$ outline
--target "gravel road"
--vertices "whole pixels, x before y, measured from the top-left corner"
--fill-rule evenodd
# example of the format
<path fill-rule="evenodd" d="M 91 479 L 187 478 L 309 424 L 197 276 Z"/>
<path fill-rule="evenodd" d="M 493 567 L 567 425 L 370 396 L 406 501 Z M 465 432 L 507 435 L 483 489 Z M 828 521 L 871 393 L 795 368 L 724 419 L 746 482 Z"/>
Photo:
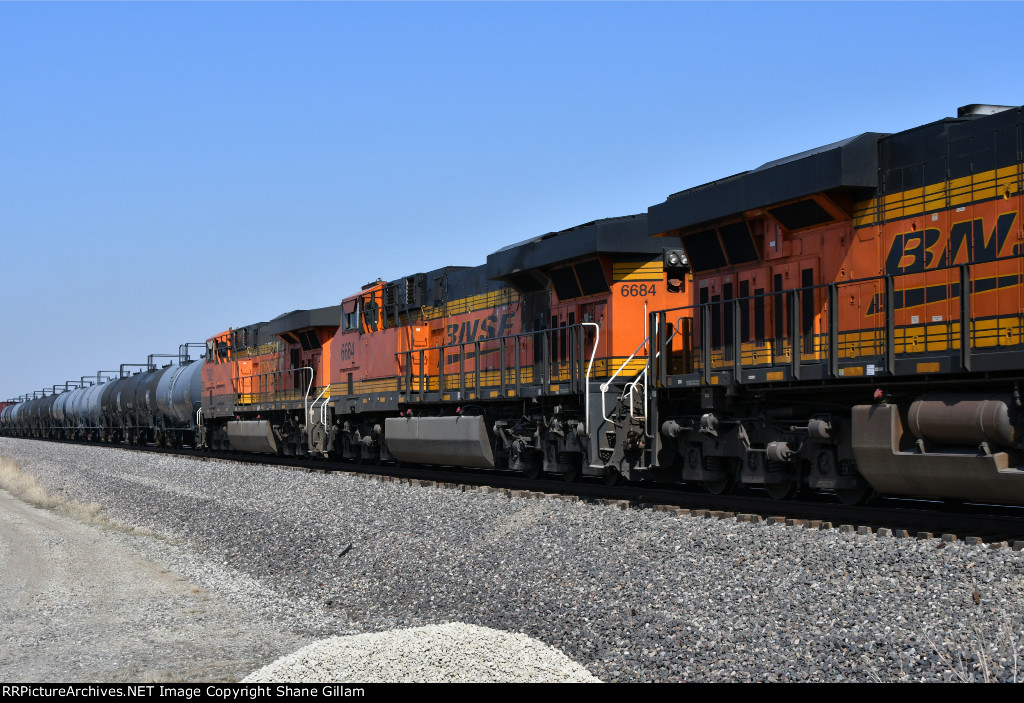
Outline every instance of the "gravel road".
<path fill-rule="evenodd" d="M 1024 560 L 1020 552 L 982 547 L 705 519 L 551 499 L 529 499 L 377 481 L 351 475 L 319 475 L 255 466 L 137 454 L 116 450 L 0 439 L 0 455 L 11 457 L 51 491 L 82 502 L 98 502 L 106 519 L 150 530 L 162 539 L 147 541 L 148 555 L 207 591 L 244 609 L 247 621 L 258 618 L 308 639 L 459 621 L 528 635 L 560 650 L 604 681 L 790 681 L 1013 680 L 1024 653 Z"/>
<path fill-rule="evenodd" d="M 105 682 L 124 681 L 237 680 L 272 658 L 308 643 L 310 638 L 289 633 L 278 625 L 251 619 L 243 608 L 208 592 L 138 553 L 146 538 L 130 536 L 30 506 L 0 490 L 0 624 L 0 667 L 4 682 Z"/>

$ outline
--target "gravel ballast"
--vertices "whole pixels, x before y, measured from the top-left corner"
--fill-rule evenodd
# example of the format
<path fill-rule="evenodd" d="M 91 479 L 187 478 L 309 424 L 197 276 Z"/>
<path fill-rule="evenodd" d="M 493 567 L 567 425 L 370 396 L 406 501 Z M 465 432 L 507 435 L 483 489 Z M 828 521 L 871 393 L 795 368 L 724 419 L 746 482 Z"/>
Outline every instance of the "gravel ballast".
<path fill-rule="evenodd" d="M 186 578 L 308 638 L 323 638 L 460 622 L 527 635 L 559 650 L 602 681 L 796 681 L 1013 680 L 1024 651 L 1024 558 L 1013 550 L 693 517 L 552 499 L 510 498 L 502 494 L 415 486 L 344 474 L 310 474 L 285 469 L 0 438 L 0 456 L 9 456 L 50 491 L 79 502 L 100 504 L 107 519 L 152 531 L 163 539 L 146 542 L 152 555 Z"/>
<path fill-rule="evenodd" d="M 526 635 L 459 623 L 446 624 L 324 639 L 284 657 L 244 678 L 243 683 L 275 682 L 294 683 L 327 683 L 339 681 L 421 683 L 493 683 L 502 682 L 555 683 L 559 682 L 594 683 L 599 681 L 584 668 L 558 651 Z"/>

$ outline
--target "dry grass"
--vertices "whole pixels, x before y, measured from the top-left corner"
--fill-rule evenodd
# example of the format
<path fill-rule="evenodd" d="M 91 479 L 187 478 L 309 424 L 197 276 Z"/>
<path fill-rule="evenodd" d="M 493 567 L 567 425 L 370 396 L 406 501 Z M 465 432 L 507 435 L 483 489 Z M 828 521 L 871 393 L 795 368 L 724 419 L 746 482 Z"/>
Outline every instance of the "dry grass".
<path fill-rule="evenodd" d="M 54 510 L 68 516 L 93 524 L 112 526 L 111 522 L 101 515 L 102 506 L 96 503 L 83 504 L 52 495 L 30 474 L 25 473 L 14 461 L 0 456 L 0 489 L 6 490 L 18 499 L 40 508 Z"/>
<path fill-rule="evenodd" d="M 144 527 L 135 527 L 115 522 L 102 514 L 103 506 L 97 503 L 84 504 L 51 494 L 30 474 L 23 472 L 16 462 L 6 457 L 0 457 L 0 488 L 7 491 L 20 500 L 40 508 L 54 510 L 61 514 L 84 522 L 109 528 L 135 535 L 163 539 L 160 535 Z"/>

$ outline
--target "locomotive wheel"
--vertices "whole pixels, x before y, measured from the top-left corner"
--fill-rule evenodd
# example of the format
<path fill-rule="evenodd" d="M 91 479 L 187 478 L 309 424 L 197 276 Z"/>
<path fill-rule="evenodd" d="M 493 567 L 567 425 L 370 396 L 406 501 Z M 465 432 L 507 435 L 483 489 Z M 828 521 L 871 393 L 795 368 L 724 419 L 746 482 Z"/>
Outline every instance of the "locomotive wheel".
<path fill-rule="evenodd" d="M 568 483 L 573 483 L 579 478 L 580 470 L 577 466 L 569 471 L 563 473 L 562 476 L 563 480 Z"/>
<path fill-rule="evenodd" d="M 710 493 L 714 495 L 721 495 L 729 492 L 733 484 L 732 476 L 726 476 L 719 479 L 706 481 L 702 482 L 703 487 Z"/>
<path fill-rule="evenodd" d="M 842 489 L 836 490 L 835 495 L 843 505 L 859 505 L 865 502 L 871 494 L 871 490 L 870 486 L 865 485 L 849 489 Z"/>
<path fill-rule="evenodd" d="M 615 486 L 621 481 L 622 475 L 619 471 L 613 468 L 607 468 L 603 478 L 603 483 L 607 486 Z"/>
<path fill-rule="evenodd" d="M 516 470 L 521 471 L 525 477 L 531 480 L 535 480 L 541 475 L 542 471 L 541 463 L 532 457 L 527 458 L 526 452 L 519 442 L 514 442 L 510 448 L 509 453 L 509 468 Z"/>
<path fill-rule="evenodd" d="M 703 465 L 706 470 L 713 470 L 718 474 L 717 478 L 705 480 L 701 482 L 705 489 L 713 495 L 722 495 L 731 491 L 735 482 L 738 472 L 735 462 L 722 457 L 712 456 L 704 456 Z"/>
<path fill-rule="evenodd" d="M 777 500 L 785 500 L 795 497 L 799 489 L 799 484 L 793 481 L 778 483 L 768 483 L 764 484 L 764 488 L 770 497 Z"/>

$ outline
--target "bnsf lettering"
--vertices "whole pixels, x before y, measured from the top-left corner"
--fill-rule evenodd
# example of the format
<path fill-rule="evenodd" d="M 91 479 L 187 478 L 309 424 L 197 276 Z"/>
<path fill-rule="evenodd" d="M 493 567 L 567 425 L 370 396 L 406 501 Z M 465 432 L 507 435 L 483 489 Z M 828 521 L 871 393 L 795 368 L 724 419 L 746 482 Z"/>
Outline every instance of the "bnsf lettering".
<path fill-rule="evenodd" d="M 448 324 L 446 345 L 461 344 L 475 341 L 479 339 L 486 339 L 504 336 L 510 333 L 512 328 L 512 321 L 514 313 L 505 313 L 499 318 L 497 314 L 491 314 L 485 318 L 458 323 Z"/>
<path fill-rule="evenodd" d="M 937 229 L 928 229 L 921 232 L 909 232 L 896 235 L 886 258 L 885 271 L 891 275 L 917 273 L 950 265 L 985 262 L 1004 256 L 1020 254 L 1020 245 L 1015 243 L 1010 247 L 1006 246 L 1017 212 L 1008 212 L 1000 214 L 994 227 L 986 233 L 983 220 L 977 219 L 954 223 L 946 237 Z"/>

